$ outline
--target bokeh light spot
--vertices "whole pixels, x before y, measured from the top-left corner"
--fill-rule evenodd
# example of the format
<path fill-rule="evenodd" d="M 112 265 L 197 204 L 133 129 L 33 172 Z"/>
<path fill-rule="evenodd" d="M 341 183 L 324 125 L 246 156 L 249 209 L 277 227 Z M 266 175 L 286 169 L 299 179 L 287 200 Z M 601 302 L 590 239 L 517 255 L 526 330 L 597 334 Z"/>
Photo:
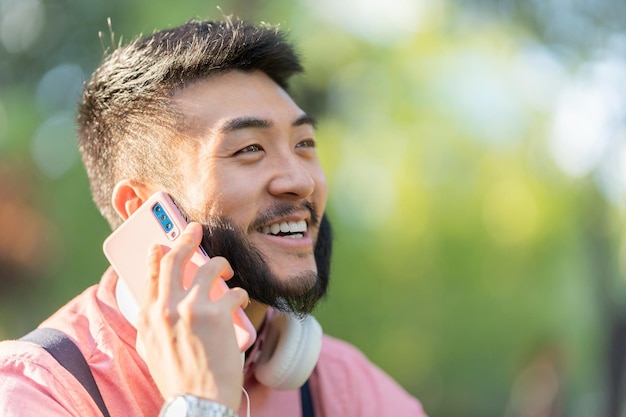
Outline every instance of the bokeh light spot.
<path fill-rule="evenodd" d="M 13 53 L 18 53 L 26 50 L 32 46 L 39 36 L 42 30 L 45 19 L 45 9 L 40 0 L 0 0 L 0 40 L 8 52 Z"/>
<path fill-rule="evenodd" d="M 38 85 L 36 96 L 38 107 L 45 113 L 49 113 L 56 112 L 60 110 L 74 110 L 80 96 L 84 79 L 84 74 L 80 66 L 73 64 L 65 63 L 52 69 L 45 74 Z"/>
<path fill-rule="evenodd" d="M 41 171 L 47 176 L 52 179 L 58 178 L 70 169 L 74 163 L 78 158 L 78 153 L 74 133 L 74 118 L 72 112 L 60 112 L 46 120 L 38 129 L 33 139 L 32 146 L 32 152 L 34 160 Z"/>

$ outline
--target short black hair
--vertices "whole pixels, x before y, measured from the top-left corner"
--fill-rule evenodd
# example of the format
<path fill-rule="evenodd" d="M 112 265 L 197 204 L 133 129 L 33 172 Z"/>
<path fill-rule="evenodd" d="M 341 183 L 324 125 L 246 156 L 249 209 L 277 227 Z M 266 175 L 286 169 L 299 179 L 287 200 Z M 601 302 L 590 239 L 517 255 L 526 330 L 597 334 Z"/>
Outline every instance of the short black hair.
<path fill-rule="evenodd" d="M 179 115 L 172 101 L 174 91 L 209 76 L 234 70 L 250 72 L 261 71 L 287 91 L 289 78 L 303 70 L 300 60 L 294 48 L 286 39 L 286 34 L 277 27 L 264 24 L 254 26 L 236 18 L 227 18 L 223 21 L 191 21 L 176 27 L 156 32 L 151 35 L 138 38 L 106 55 L 86 85 L 78 108 L 77 131 L 80 152 L 88 175 L 94 201 L 113 229 L 121 223 L 111 204 L 111 197 L 115 184 L 123 178 L 161 184 L 165 187 L 174 187 L 172 152 L 162 152 L 179 146 L 180 130 Z"/>

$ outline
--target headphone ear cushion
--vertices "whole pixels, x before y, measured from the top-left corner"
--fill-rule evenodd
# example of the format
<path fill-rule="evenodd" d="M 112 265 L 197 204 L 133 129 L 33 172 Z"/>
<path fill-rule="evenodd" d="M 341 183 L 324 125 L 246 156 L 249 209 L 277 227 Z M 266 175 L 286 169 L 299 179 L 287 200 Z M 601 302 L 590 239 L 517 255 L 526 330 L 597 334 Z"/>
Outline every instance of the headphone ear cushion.
<path fill-rule="evenodd" d="M 280 390 L 293 390 L 301 387 L 311 375 L 319 357 L 322 341 L 322 328 L 315 318 L 309 315 L 302 320 L 287 314 L 277 314 L 270 323 L 261 353 L 256 364 L 255 377 L 263 385 Z"/>

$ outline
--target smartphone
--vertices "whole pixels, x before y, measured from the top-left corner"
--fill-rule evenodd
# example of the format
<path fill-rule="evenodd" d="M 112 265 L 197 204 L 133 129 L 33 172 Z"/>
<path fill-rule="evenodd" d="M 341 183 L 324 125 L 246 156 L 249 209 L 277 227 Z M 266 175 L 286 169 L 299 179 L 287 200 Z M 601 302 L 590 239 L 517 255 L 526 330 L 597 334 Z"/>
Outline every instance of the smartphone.
<path fill-rule="evenodd" d="M 161 244 L 167 252 L 183 232 L 187 224 L 184 218 L 170 197 L 166 193 L 157 192 L 147 200 L 121 225 L 103 242 L 103 252 L 131 294 L 137 307 L 143 300 L 147 277 L 147 258 L 150 247 L 154 244 Z M 237 343 L 241 352 L 245 352 L 254 342 L 256 338 L 256 331 L 240 306 L 233 312 L 233 319 Z M 190 287 L 197 271 L 209 258 L 203 248 L 199 246 L 184 270 L 183 285 L 186 289 Z M 211 289 L 209 295 L 209 299 L 217 299 L 229 289 L 223 279 L 217 279 Z"/>

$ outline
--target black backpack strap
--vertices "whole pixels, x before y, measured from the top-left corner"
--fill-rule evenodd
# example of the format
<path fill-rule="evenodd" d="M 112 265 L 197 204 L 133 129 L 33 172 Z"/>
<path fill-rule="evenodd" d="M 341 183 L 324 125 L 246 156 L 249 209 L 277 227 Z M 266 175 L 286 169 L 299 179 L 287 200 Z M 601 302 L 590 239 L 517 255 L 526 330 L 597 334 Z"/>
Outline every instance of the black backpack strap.
<path fill-rule="evenodd" d="M 300 389 L 301 394 L 302 414 L 303 417 L 314 417 L 314 410 L 309 380 L 307 380 L 304 385 Z"/>
<path fill-rule="evenodd" d="M 109 413 L 87 362 L 79 349 L 65 333 L 51 328 L 39 328 L 34 330 L 19 340 L 34 343 L 41 346 L 80 382 L 92 398 L 102 413 L 104 417 L 110 417 Z"/>

